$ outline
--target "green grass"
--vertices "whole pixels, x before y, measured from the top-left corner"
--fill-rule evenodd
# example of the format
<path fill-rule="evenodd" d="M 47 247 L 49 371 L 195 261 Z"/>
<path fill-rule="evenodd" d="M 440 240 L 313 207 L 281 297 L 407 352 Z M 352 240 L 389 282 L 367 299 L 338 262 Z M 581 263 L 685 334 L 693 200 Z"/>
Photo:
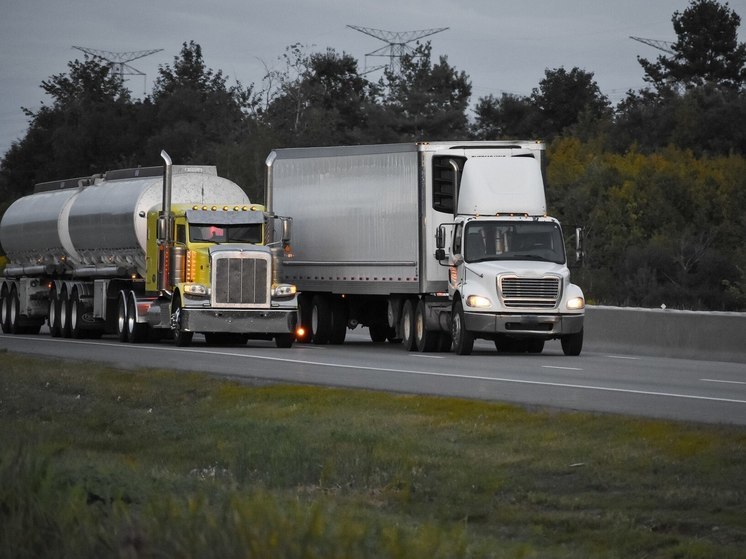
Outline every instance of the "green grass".
<path fill-rule="evenodd" d="M 123 371 L 88 363 L 50 361 L 6 353 L 0 356 L 0 557 L 271 557 L 282 558 L 635 557 L 710 558 L 742 557 L 746 548 L 746 429 L 700 425 L 611 416 L 541 410 L 474 401 L 302 386 L 242 384 L 203 375 L 157 370 Z"/>

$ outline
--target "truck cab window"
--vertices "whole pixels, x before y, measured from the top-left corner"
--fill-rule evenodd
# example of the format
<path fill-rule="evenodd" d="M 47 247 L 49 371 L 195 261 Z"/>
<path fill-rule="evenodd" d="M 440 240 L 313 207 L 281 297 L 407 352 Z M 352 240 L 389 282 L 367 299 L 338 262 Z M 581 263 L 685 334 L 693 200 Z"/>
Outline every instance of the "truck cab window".
<path fill-rule="evenodd" d="M 186 224 L 176 224 L 176 230 L 175 241 L 180 244 L 186 244 Z"/>
<path fill-rule="evenodd" d="M 455 210 L 461 174 L 464 164 L 464 158 L 453 157 L 449 156 L 441 156 L 439 157 L 433 157 L 432 172 L 432 205 L 434 210 L 445 213 L 453 214 Z"/>
<path fill-rule="evenodd" d="M 225 225 L 221 224 L 205 225 L 196 225 L 192 224 L 189 229 L 191 242 L 203 242 L 222 243 L 229 242 L 262 244 L 262 224 L 239 224 Z"/>

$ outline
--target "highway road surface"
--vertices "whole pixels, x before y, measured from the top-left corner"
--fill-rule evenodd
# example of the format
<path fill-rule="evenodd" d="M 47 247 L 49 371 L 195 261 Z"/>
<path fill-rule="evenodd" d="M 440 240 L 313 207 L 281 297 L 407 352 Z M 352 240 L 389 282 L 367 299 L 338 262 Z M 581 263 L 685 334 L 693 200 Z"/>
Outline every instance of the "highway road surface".
<path fill-rule="evenodd" d="M 451 353 L 408 353 L 399 345 L 371 343 L 365 329 L 348 332 L 347 342 L 342 346 L 297 344 L 292 349 L 277 349 L 273 342 L 253 341 L 244 346 L 210 347 L 198 335 L 190 348 L 178 348 L 169 342 L 154 344 L 122 344 L 112 338 L 97 340 L 79 340 L 52 338 L 43 333 L 37 336 L 15 336 L 0 334 L 0 347 L 10 351 L 57 358 L 93 361 L 126 368 L 154 367 L 190 371 L 200 371 L 233 378 L 360 388 L 407 393 L 449 396 L 515 403 L 524 405 L 701 422 L 746 425 L 746 364 L 676 359 L 635 355 L 633 351 L 621 355 L 586 351 L 579 357 L 564 357 L 558 341 L 548 342 L 543 354 L 498 354 L 490 342 L 477 341 L 473 355 L 461 357 Z"/>

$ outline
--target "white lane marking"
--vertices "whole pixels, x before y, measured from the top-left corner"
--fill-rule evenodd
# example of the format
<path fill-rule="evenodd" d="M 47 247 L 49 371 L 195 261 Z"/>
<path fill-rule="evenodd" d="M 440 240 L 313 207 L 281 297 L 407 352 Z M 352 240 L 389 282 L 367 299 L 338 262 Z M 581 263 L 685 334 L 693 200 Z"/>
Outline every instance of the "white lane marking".
<path fill-rule="evenodd" d="M 424 354 L 410 353 L 410 357 L 416 358 L 437 359 L 445 359 L 445 356 L 426 355 Z"/>
<path fill-rule="evenodd" d="M 746 385 L 746 382 L 742 381 L 732 381 L 728 380 L 712 379 L 700 379 L 700 381 L 705 382 L 722 383 L 731 384 Z"/>
<path fill-rule="evenodd" d="M 581 368 L 574 367 L 554 366 L 544 365 L 540 367 L 542 368 L 551 369 L 568 370 L 579 371 L 583 371 L 583 369 Z"/>
<path fill-rule="evenodd" d="M 746 400 L 713 397 L 672 393 L 576 384 L 481 376 L 401 369 L 383 368 L 370 366 L 338 364 L 260 355 L 240 353 L 223 352 L 189 348 L 180 348 L 166 345 L 156 346 L 137 345 L 129 347 L 161 352 L 166 351 L 173 351 L 212 355 L 220 355 L 260 360 L 320 366 L 332 368 L 362 370 L 408 374 L 414 375 L 508 383 L 550 387 L 588 390 L 649 396 L 654 396 L 728 403 L 746 404 Z M 38 337 L 24 337 L 21 339 L 59 343 L 69 343 L 123 348 L 123 343 L 94 342 L 81 340 Z"/>
<path fill-rule="evenodd" d="M 610 355 L 606 355 L 606 357 L 613 359 L 634 360 L 640 360 L 640 358 L 638 357 L 628 356 Z"/>

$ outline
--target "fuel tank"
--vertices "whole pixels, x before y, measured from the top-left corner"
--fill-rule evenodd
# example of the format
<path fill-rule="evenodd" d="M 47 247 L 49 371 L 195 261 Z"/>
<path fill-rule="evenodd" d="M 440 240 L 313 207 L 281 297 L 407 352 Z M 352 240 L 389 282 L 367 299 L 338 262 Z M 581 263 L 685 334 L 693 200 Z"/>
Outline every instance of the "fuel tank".
<path fill-rule="evenodd" d="M 34 194 L 19 199 L 9 207 L 0 223 L 0 241 L 9 261 L 6 274 L 22 275 L 23 270 L 48 273 L 94 276 L 100 275 L 145 274 L 146 216 L 151 209 L 159 210 L 162 201 L 163 167 L 111 171 L 102 176 L 38 184 Z M 174 204 L 250 204 L 248 197 L 238 185 L 217 175 L 216 168 L 211 166 L 175 166 L 173 167 L 172 200 Z"/>

